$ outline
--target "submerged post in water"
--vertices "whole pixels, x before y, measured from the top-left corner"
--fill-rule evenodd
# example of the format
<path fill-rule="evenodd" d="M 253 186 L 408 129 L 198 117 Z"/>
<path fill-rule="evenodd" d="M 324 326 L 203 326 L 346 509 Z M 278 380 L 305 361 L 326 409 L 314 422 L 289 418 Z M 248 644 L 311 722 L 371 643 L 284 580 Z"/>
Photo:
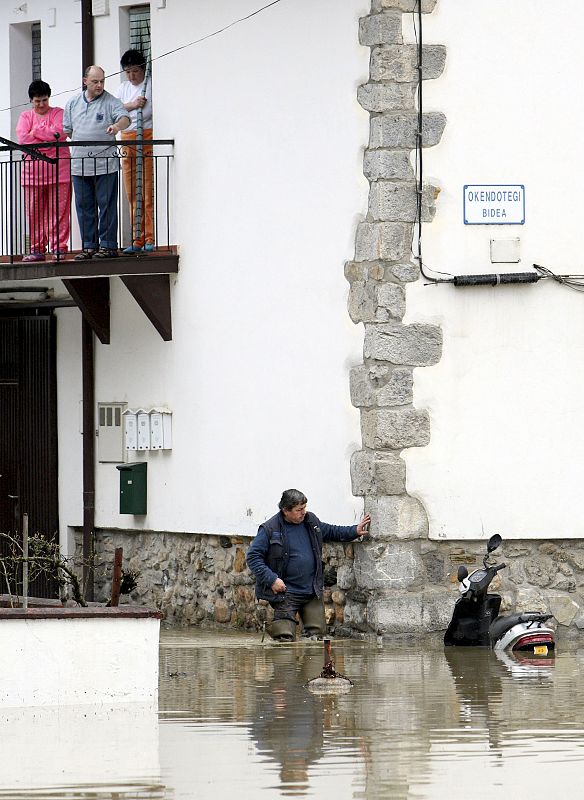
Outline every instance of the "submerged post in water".
<path fill-rule="evenodd" d="M 331 640 L 327 638 L 323 639 L 324 649 L 324 656 L 323 671 L 325 671 L 330 663 L 332 666 L 332 655 Z"/>
<path fill-rule="evenodd" d="M 345 676 L 335 671 L 332 653 L 331 640 L 327 638 L 323 639 L 324 651 L 324 659 L 323 668 L 319 676 L 308 681 L 305 685 L 311 692 L 319 694 L 336 693 L 344 693 L 348 691 L 352 688 L 353 684 L 351 680 Z"/>

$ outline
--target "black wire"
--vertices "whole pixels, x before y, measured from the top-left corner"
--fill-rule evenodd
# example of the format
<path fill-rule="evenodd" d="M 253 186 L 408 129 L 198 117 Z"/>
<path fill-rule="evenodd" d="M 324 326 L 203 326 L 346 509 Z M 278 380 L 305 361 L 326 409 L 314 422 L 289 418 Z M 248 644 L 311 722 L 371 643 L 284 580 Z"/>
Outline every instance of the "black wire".
<path fill-rule="evenodd" d="M 412 235 L 412 244 L 411 249 L 412 255 L 418 262 L 421 275 L 432 284 L 445 283 L 451 283 L 454 278 L 450 273 L 435 270 L 431 271 L 450 277 L 444 278 L 436 278 L 427 274 L 424 269 L 422 246 L 422 225 L 423 189 L 423 41 L 422 18 L 422 0 L 417 0 L 417 28 L 416 24 L 416 6 L 412 12 L 413 28 L 417 46 L 417 61 L 418 81 L 417 92 L 418 122 L 416 134 L 415 163 L 416 189 L 416 218 Z M 414 254 L 413 243 L 416 225 L 418 230 L 417 243 L 417 252 Z"/>
<path fill-rule="evenodd" d="M 560 284 L 579 292 L 584 292 L 584 275 L 557 275 L 547 268 L 537 264 L 533 264 L 533 267 L 541 274 L 542 278 L 550 279 Z"/>
<path fill-rule="evenodd" d="M 152 61 L 155 61 L 184 49 L 200 43 L 224 32 L 235 25 L 247 20 L 282 1 L 283 0 L 272 0 L 272 2 L 243 17 L 232 22 L 220 29 L 202 37 L 194 41 L 169 51 L 152 59 Z"/>
<path fill-rule="evenodd" d="M 193 46 L 222 33 L 234 26 L 250 19 L 256 15 L 283 1 L 281 0 L 271 0 L 273 1 L 261 7 L 245 16 L 235 20 L 227 25 L 217 30 L 198 39 L 161 54 L 154 58 L 150 58 L 151 62 L 159 60 L 189 47 Z M 30 104 L 27 102 L 0 109 L 0 113 L 19 108 L 26 107 Z M 50 95 L 53 97 L 57 97 L 61 95 L 70 93 L 79 89 L 76 85 L 74 88 L 60 91 Z M 105 75 L 105 79 L 122 74 L 122 70 Z"/>

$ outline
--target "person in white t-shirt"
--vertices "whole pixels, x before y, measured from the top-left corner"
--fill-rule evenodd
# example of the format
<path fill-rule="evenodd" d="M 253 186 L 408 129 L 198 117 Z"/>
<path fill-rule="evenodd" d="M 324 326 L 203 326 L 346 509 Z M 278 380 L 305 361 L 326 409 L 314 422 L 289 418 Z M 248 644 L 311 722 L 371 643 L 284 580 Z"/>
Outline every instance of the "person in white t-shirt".
<path fill-rule="evenodd" d="M 123 146 L 121 159 L 124 185 L 130 208 L 130 219 L 132 231 L 132 243 L 123 253 L 151 252 L 155 249 L 153 202 L 153 148 L 146 146 L 142 148 L 142 214 L 137 213 L 137 194 L 136 181 L 138 146 Z M 152 139 L 153 131 L 151 80 L 145 81 L 146 59 L 139 50 L 130 49 L 123 54 L 120 62 L 126 78 L 119 86 L 116 95 L 124 106 L 131 120 L 131 124 L 122 134 L 122 142 L 135 141 L 137 137 L 138 108 L 142 111 L 142 139 Z"/>

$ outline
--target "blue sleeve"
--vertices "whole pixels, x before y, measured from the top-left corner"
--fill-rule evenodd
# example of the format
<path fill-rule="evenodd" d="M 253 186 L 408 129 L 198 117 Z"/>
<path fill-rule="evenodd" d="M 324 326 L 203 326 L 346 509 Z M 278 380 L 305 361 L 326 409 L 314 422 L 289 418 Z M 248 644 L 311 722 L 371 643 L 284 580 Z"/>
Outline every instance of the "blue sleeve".
<path fill-rule="evenodd" d="M 260 526 L 255 538 L 251 542 L 247 555 L 247 563 L 257 580 L 262 586 L 271 587 L 274 582 L 279 576 L 275 573 L 267 566 L 266 562 L 269 546 L 269 540 L 264 528 Z"/>
<path fill-rule="evenodd" d="M 329 541 L 340 541 L 342 542 L 351 541 L 358 537 L 357 530 L 357 525 L 345 526 L 332 525 L 325 522 L 319 522 L 319 524 L 324 542 Z"/>

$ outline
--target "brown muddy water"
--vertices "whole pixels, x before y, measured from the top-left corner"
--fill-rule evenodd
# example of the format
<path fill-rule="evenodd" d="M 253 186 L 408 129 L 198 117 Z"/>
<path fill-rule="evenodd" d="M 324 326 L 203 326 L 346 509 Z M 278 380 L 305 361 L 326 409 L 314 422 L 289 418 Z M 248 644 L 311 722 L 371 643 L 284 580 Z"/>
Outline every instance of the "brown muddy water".
<path fill-rule="evenodd" d="M 315 642 L 277 645 L 254 635 L 188 631 L 162 631 L 160 654 L 159 711 L 129 705 L 123 708 L 3 713 L 0 752 L 0 798 L 186 799 L 312 797 L 330 800 L 404 798 L 542 798 L 567 792 L 579 797 L 584 762 L 584 641 L 563 644 L 554 660 L 519 663 L 486 650 L 444 650 L 439 641 L 384 643 L 332 640 L 336 669 L 355 683 L 348 695 L 313 696 L 304 686 L 323 669 L 323 645 Z"/>

